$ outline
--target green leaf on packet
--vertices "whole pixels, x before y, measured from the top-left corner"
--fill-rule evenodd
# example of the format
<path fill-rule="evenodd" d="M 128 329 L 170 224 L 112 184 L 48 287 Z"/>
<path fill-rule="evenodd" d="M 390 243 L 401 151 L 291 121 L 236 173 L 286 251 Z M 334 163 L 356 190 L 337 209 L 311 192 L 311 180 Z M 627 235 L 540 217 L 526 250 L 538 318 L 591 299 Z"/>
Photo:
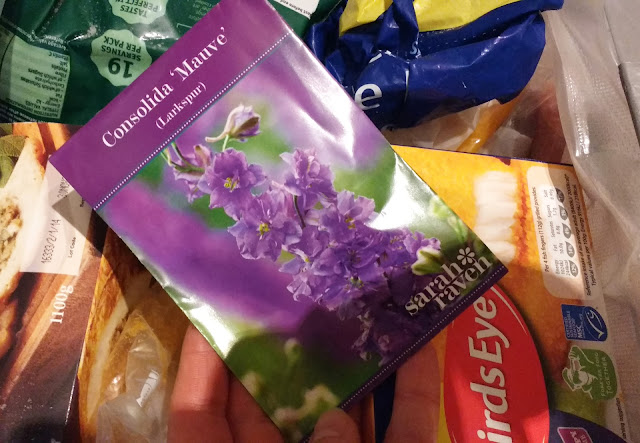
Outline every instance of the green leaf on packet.
<path fill-rule="evenodd" d="M 343 169 L 335 171 L 335 179 L 334 184 L 337 191 L 348 190 L 354 192 L 354 194 L 374 199 L 376 211 L 380 211 L 389 198 L 395 165 L 394 152 L 390 149 L 384 151 L 376 163 L 370 169 L 361 169 L 353 170 Z"/>
<path fill-rule="evenodd" d="M 12 124 L 10 123 L 0 123 L 0 136 L 8 135 L 12 134 Z"/>
<path fill-rule="evenodd" d="M 0 138 L 0 187 L 4 187 L 8 181 L 25 144 L 25 136 L 6 135 L 1 137 Z M 4 124 L 0 129 L 0 130 L 4 130 Z"/>
<path fill-rule="evenodd" d="M 421 276 L 439 273 L 442 269 L 442 265 L 444 264 L 444 257 L 440 251 L 429 247 L 426 247 L 419 250 L 417 254 L 419 259 L 411 266 L 412 271 L 417 275 L 421 275 Z"/>
<path fill-rule="evenodd" d="M 0 137 L 0 156 L 5 156 L 12 157 L 17 159 L 20 155 L 24 146 L 25 140 L 25 136 L 9 135 L 4 136 Z"/>
<path fill-rule="evenodd" d="M 428 210 L 432 215 L 441 220 L 446 220 L 450 217 L 454 215 L 450 208 L 444 204 L 444 202 L 437 196 L 433 196 L 429 202 L 429 206 Z"/>
<path fill-rule="evenodd" d="M 447 220 L 448 223 L 456 234 L 457 238 L 460 243 L 464 243 L 467 241 L 469 234 L 469 230 L 462 220 L 456 216 L 452 214 Z"/>
<path fill-rule="evenodd" d="M 460 245 L 466 244 L 469 239 L 470 232 L 468 228 L 460 218 L 436 195 L 429 201 L 427 211 L 431 220 L 439 220 L 441 225 L 445 229 L 438 232 L 434 231 L 434 235 L 438 237 L 441 241 L 442 246 L 441 251 L 444 255 L 450 258 L 453 253 L 454 257 Z"/>
<path fill-rule="evenodd" d="M 490 252 L 485 244 L 480 239 L 476 237 L 473 241 L 473 248 L 477 255 L 484 255 L 488 252 Z"/>

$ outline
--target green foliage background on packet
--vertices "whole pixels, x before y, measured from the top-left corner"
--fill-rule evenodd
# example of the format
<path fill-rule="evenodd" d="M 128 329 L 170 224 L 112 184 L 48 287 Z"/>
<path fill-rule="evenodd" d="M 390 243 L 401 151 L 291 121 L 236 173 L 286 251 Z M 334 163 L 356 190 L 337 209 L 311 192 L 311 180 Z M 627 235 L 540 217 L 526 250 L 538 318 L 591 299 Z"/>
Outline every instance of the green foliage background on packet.
<path fill-rule="evenodd" d="M 288 350 L 287 342 L 274 334 L 264 334 L 245 338 L 236 343 L 227 357 L 226 361 L 230 368 L 244 368 L 243 373 L 235 373 L 241 380 L 250 372 L 256 373 L 269 388 L 253 393 L 256 399 L 266 413 L 273 417 L 278 409 L 289 408 L 297 409 L 303 405 L 305 393 L 319 386 L 324 386 L 338 399 L 348 398 L 354 387 L 363 385 L 370 376 L 379 370 L 378 359 L 341 365 L 340 377 L 328 376 L 335 373 L 335 361 L 317 349 L 306 349 L 298 344 L 293 351 Z M 339 405 L 335 404 L 322 403 L 319 408 L 301 418 L 296 429 L 284 429 L 285 434 L 289 434 L 293 431 L 300 431 L 303 435 L 312 430 L 315 423 L 322 412 Z M 292 435 L 286 435 L 291 439 Z"/>

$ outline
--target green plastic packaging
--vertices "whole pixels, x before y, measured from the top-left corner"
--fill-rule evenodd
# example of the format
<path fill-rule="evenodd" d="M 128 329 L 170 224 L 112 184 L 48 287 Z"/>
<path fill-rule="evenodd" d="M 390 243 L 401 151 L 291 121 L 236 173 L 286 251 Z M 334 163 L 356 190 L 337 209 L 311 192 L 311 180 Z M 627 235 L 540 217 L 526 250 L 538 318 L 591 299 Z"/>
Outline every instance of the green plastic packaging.
<path fill-rule="evenodd" d="M 37 121 L 57 122 L 69 124 L 85 124 L 122 90 L 134 80 L 220 0 L 22 0 L 6 3 L 0 18 L 0 122 Z M 310 23 L 325 16 L 338 0 L 270 0 L 275 8 L 298 35 L 303 35 Z"/>

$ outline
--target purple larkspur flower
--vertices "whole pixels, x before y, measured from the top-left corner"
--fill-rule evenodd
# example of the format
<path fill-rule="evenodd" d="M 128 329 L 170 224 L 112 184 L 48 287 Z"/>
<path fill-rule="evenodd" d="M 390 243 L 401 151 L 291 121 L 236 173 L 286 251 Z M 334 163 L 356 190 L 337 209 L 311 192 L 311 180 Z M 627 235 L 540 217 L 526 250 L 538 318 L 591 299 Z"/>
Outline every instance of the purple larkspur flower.
<path fill-rule="evenodd" d="M 333 175 L 329 167 L 320 163 L 316 156 L 315 150 L 311 149 L 307 150 L 296 149 L 293 153 L 284 153 L 280 156 L 285 162 L 291 166 L 292 170 L 285 175 L 284 187 L 289 192 L 297 197 L 297 203 L 300 210 L 305 211 L 311 208 L 323 197 L 329 199 L 336 197 L 336 192 L 333 187 Z"/>
<path fill-rule="evenodd" d="M 228 149 L 213 156 L 213 162 L 205 171 L 199 183 L 199 189 L 210 194 L 210 208 L 222 207 L 228 215 L 237 220 L 253 199 L 251 189 L 265 181 L 265 176 L 260 166 L 253 164 L 248 164 L 244 153 L 232 149 Z"/>
<path fill-rule="evenodd" d="M 401 229 L 385 231 L 386 241 L 388 242 L 381 257 L 381 265 L 388 270 L 408 268 L 418 260 L 418 251 L 423 248 L 427 247 L 436 251 L 440 251 L 440 241 L 436 238 L 428 238 L 419 232 L 412 232 L 406 228 Z"/>
<path fill-rule="evenodd" d="M 338 311 L 341 318 L 354 317 L 362 306 L 358 303 L 360 298 L 364 295 L 369 288 L 365 286 L 365 283 L 357 278 L 347 278 L 346 276 L 332 275 L 325 276 L 321 275 L 317 275 L 309 268 L 295 275 L 291 283 L 288 287 L 289 291 L 293 293 L 294 299 L 298 300 L 304 297 L 309 298 L 318 304 L 330 311 Z"/>
<path fill-rule="evenodd" d="M 313 269 L 317 275 L 344 275 L 348 274 L 357 275 L 362 279 L 368 280 L 373 274 L 377 275 L 382 273 L 377 261 L 382 252 L 384 243 L 381 243 L 382 237 L 381 232 L 362 225 L 354 234 L 354 236 L 351 240 L 344 242 L 340 242 L 331 247 L 325 249 L 317 258 L 314 262 Z"/>
<path fill-rule="evenodd" d="M 325 286 L 325 278 L 317 276 L 306 266 L 304 262 L 296 261 L 290 265 L 290 270 L 292 265 L 301 265 L 299 271 L 293 274 L 293 278 L 291 283 L 287 287 L 295 300 L 300 300 L 304 297 L 312 299 L 314 302 L 318 302 L 319 298 L 322 294 L 322 290 Z"/>
<path fill-rule="evenodd" d="M 387 315 L 383 316 L 372 314 L 368 311 L 361 317 L 362 327 L 362 334 L 354 344 L 353 349 L 357 351 L 363 359 L 369 359 L 372 353 L 379 355 L 382 359 L 378 365 L 382 366 L 386 364 L 416 341 L 418 336 L 409 331 L 400 327 L 398 323 L 402 319 L 402 315 Z"/>
<path fill-rule="evenodd" d="M 309 220 L 321 227 L 330 233 L 332 240 L 339 242 L 345 242 L 354 238 L 357 228 L 365 226 L 365 222 L 369 221 L 374 213 L 375 205 L 374 201 L 368 198 L 360 196 L 356 198 L 352 192 L 346 191 L 341 191 L 337 196 L 335 204 L 330 204 L 321 209 L 314 209 L 309 212 Z"/>
<path fill-rule="evenodd" d="M 360 226 L 352 239 L 348 241 L 338 243 L 323 250 L 314 260 L 310 267 L 311 273 L 315 276 L 324 278 L 321 285 L 313 288 L 315 292 L 311 297 L 332 311 L 343 304 L 349 304 L 353 299 L 361 297 L 365 292 L 375 290 L 380 286 L 386 285 L 386 280 L 383 274 L 383 270 L 378 263 L 379 256 L 383 251 L 382 237 L 380 232 L 365 226 Z"/>
<path fill-rule="evenodd" d="M 288 285 L 288 290 L 292 293 L 294 300 L 299 300 L 303 297 L 314 298 L 314 294 L 316 294 L 314 301 L 317 301 L 318 291 L 314 291 L 314 287 L 318 289 L 323 285 L 323 278 L 315 275 L 310 270 L 314 260 L 319 255 L 325 250 L 329 243 L 329 234 L 315 226 L 308 225 L 302 229 L 302 234 L 299 241 L 291 245 L 287 248 L 288 252 L 295 254 L 294 258 L 282 265 L 280 269 L 281 272 L 292 274 L 293 278 L 292 282 Z"/>
<path fill-rule="evenodd" d="M 384 251 L 381 255 L 380 260 L 381 266 L 386 269 L 391 269 L 403 266 L 412 260 L 412 256 L 405 245 L 405 238 L 412 233 L 407 229 L 384 231 L 385 244 Z M 413 261 L 415 261 L 415 256 L 413 256 Z"/>
<path fill-rule="evenodd" d="M 215 137 L 207 137 L 205 141 L 212 143 L 223 139 L 228 136 L 231 139 L 235 139 L 241 142 L 245 142 L 247 138 L 255 136 L 260 133 L 260 115 L 254 112 L 252 106 L 245 106 L 241 104 L 232 110 L 228 116 L 225 126 L 221 134 Z"/>
<path fill-rule="evenodd" d="M 273 189 L 265 192 L 258 197 L 254 197 L 244 211 L 241 219 L 227 230 L 236 238 L 237 244 L 243 257 L 249 259 L 269 258 L 275 262 L 280 255 L 282 247 L 296 243 L 300 239 L 301 228 L 293 212 L 291 196 L 278 189 Z"/>
<path fill-rule="evenodd" d="M 184 153 L 180 152 L 182 158 L 172 161 L 175 166 L 173 166 L 174 176 L 176 180 L 181 180 L 185 182 L 190 190 L 187 195 L 189 203 L 205 194 L 199 189 L 199 184 L 204 172 L 212 164 L 212 153 L 209 149 L 196 144 L 191 152 Z"/>
<path fill-rule="evenodd" d="M 308 268 L 311 264 L 313 259 L 319 255 L 329 245 L 329 234 L 325 231 L 320 230 L 315 226 L 305 226 L 302 230 L 302 234 L 297 242 L 287 247 L 287 251 L 295 255 L 293 259 L 283 264 L 280 271 L 291 274 L 297 274 Z"/>
<path fill-rule="evenodd" d="M 289 275 L 278 272 L 278 265 L 268 260 L 247 260 L 241 257 L 235 239 L 225 231 L 213 230 L 197 216 L 173 205 L 165 195 L 158 193 L 141 181 L 133 180 L 112 198 L 104 208 L 104 215 L 130 245 L 145 256 L 159 272 L 172 275 L 172 281 L 184 294 L 197 294 L 197 298 L 223 316 L 229 315 L 242 318 L 248 322 L 257 322 L 269 329 L 295 334 L 302 323 L 315 308 L 310 300 L 293 301 L 287 287 L 291 280 Z M 140 221 L 165 220 L 153 229 Z M 193 246 L 186 247 L 187 242 Z"/>
<path fill-rule="evenodd" d="M 423 233 L 416 231 L 407 235 L 404 240 L 404 245 L 406 246 L 407 250 L 413 257 L 415 259 L 417 254 L 420 249 L 427 247 L 436 250 L 440 250 L 441 246 L 440 239 L 433 237 L 427 238 Z"/>
<path fill-rule="evenodd" d="M 367 307 L 358 317 L 361 322 L 361 336 L 353 343 L 353 349 L 359 353 L 362 358 L 368 358 L 373 354 L 377 354 L 382 358 L 378 365 L 383 366 L 396 357 L 414 343 L 428 331 L 428 326 L 411 318 L 406 312 L 403 305 L 395 303 L 389 298 L 373 303 L 368 303 Z"/>

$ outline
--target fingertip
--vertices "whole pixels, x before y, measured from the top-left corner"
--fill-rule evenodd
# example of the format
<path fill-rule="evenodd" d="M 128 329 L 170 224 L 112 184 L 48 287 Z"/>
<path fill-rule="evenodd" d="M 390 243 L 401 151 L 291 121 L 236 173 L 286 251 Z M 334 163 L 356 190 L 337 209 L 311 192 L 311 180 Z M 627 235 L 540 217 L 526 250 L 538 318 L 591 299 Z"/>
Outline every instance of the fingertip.
<path fill-rule="evenodd" d="M 402 443 L 406 441 L 424 442 L 435 441 L 438 427 L 440 403 L 440 377 L 437 356 L 432 345 L 427 344 L 399 368 L 397 373 L 393 408 L 391 420 L 388 428 L 385 441 L 391 443 Z"/>
<path fill-rule="evenodd" d="M 282 442 L 282 436 L 279 430 L 260 407 L 256 400 L 236 377 L 232 377 L 229 387 L 229 393 L 227 409 L 227 417 L 235 441 L 242 442 Z"/>
<path fill-rule="evenodd" d="M 434 362 L 437 362 L 437 358 L 435 350 L 431 344 L 427 344 L 423 346 L 398 369 L 398 376 L 409 376 L 409 378 L 414 375 L 422 376 L 428 371 L 432 371 L 434 367 Z"/>
<path fill-rule="evenodd" d="M 183 341 L 182 350 L 183 353 L 199 352 L 216 353 L 211 346 L 197 328 L 191 323 L 187 328 Z"/>
<path fill-rule="evenodd" d="M 359 436 L 357 426 L 347 413 L 340 409 L 333 409 L 326 412 L 321 416 L 316 424 L 311 438 L 309 443 L 359 443 Z"/>
<path fill-rule="evenodd" d="M 178 370 L 171 398 L 171 411 L 190 410 L 199 410 L 211 412 L 224 416 L 226 406 L 228 386 L 228 376 L 226 366 L 208 342 L 195 327 L 190 326 L 187 330 L 184 338 Z"/>

